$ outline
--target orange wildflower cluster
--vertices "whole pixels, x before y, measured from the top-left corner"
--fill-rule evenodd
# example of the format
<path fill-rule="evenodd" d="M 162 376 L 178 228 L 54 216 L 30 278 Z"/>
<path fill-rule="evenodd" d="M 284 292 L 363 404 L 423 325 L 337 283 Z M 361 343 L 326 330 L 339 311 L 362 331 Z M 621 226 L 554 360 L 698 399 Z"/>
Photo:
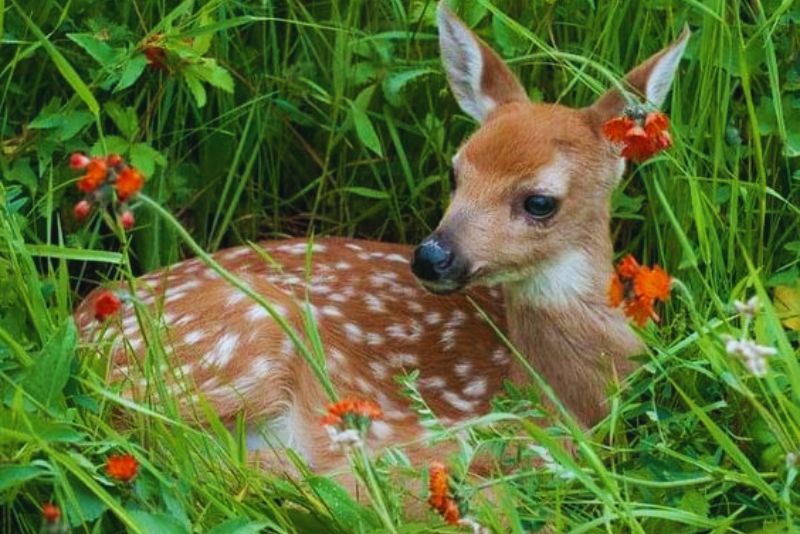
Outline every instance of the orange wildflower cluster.
<path fill-rule="evenodd" d="M 603 126 L 603 135 L 612 142 L 623 144 L 622 157 L 640 162 L 650 158 L 655 154 L 670 147 L 672 143 L 672 139 L 668 131 L 669 127 L 669 119 L 665 114 L 658 112 L 645 113 L 637 108 L 627 108 L 623 116 L 611 118 Z"/>
<path fill-rule="evenodd" d="M 613 307 L 623 306 L 624 313 L 642 328 L 651 318 L 657 322 L 659 318 L 653 307 L 657 301 L 666 301 L 670 294 L 672 279 L 661 267 L 655 266 L 651 268 L 640 265 L 632 255 L 628 255 L 620 261 L 612 278 L 608 290 L 609 303 Z"/>
<path fill-rule="evenodd" d="M 447 468 L 442 462 L 435 461 L 430 464 L 429 471 L 429 491 L 430 495 L 428 501 L 429 505 L 438 513 L 442 516 L 445 522 L 451 525 L 458 525 L 460 518 L 460 511 L 457 502 L 452 496 L 450 490 L 449 478 Z"/>
<path fill-rule="evenodd" d="M 134 480 L 138 473 L 139 467 L 139 463 L 133 455 L 125 453 L 123 454 L 113 454 L 108 457 L 106 461 L 106 471 L 109 476 L 121 482 L 130 482 Z"/>
<path fill-rule="evenodd" d="M 326 414 L 322 419 L 322 424 L 326 426 L 336 426 L 344 423 L 353 423 L 360 428 L 366 423 L 376 419 L 381 419 L 383 415 L 379 406 L 375 403 L 368 400 L 352 398 L 346 398 L 338 402 L 328 405 Z"/>
<path fill-rule="evenodd" d="M 144 176 L 132 166 L 127 165 L 119 155 L 113 154 L 104 158 L 98 157 L 90 158 L 83 154 L 75 153 L 70 158 L 70 167 L 75 170 L 84 170 L 84 175 L 80 177 L 77 183 L 77 188 L 86 196 L 74 205 L 73 214 L 77 220 L 83 220 L 89 215 L 94 204 L 107 205 L 115 192 L 120 205 L 120 223 L 126 231 L 134 227 L 135 221 L 132 211 L 127 207 L 127 202 L 133 198 L 142 188 L 144 184 Z"/>
<path fill-rule="evenodd" d="M 103 290 L 95 299 L 94 304 L 95 318 L 99 321 L 103 321 L 112 315 L 118 312 L 121 307 L 122 302 L 116 294 L 109 290 Z"/>

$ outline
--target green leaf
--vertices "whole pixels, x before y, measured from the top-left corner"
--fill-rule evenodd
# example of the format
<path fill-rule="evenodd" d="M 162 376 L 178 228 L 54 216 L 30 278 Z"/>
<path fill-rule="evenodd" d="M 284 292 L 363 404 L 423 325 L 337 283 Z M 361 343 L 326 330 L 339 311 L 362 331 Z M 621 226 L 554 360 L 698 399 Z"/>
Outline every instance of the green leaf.
<path fill-rule="evenodd" d="M 43 109 L 29 125 L 30 128 L 37 129 L 52 130 L 59 142 L 63 142 L 73 138 L 76 135 L 86 126 L 94 120 L 94 116 L 86 111 L 51 111 L 49 106 Z"/>
<path fill-rule="evenodd" d="M 140 526 L 143 532 L 165 534 L 183 534 L 190 531 L 185 528 L 173 518 L 165 514 L 159 514 L 151 513 L 140 510 L 128 510 L 128 512 L 137 525 Z"/>
<path fill-rule="evenodd" d="M 71 474 L 66 477 L 69 482 L 71 493 L 70 497 L 65 501 L 65 510 L 69 523 L 73 527 L 77 527 L 87 522 L 93 521 L 101 516 L 108 509 L 108 505 L 83 482 Z"/>
<path fill-rule="evenodd" d="M 331 512 L 331 515 L 343 526 L 354 531 L 359 531 L 366 521 L 365 511 L 350 495 L 347 491 L 330 479 L 325 477 L 312 477 L 307 479 L 308 484 L 322 500 Z"/>
<path fill-rule="evenodd" d="M 146 177 L 150 177 L 154 173 L 156 165 L 162 166 L 166 165 L 166 160 L 163 155 L 145 143 L 137 143 L 131 147 L 130 154 L 130 158 L 131 164 L 142 172 Z"/>
<path fill-rule="evenodd" d="M 34 363 L 28 370 L 21 383 L 25 390 L 35 399 L 47 408 L 52 408 L 63 405 L 63 390 L 70 376 L 70 368 L 74 358 L 77 339 L 76 329 L 71 317 L 61 325 L 50 338 L 40 352 Z"/>
<path fill-rule="evenodd" d="M 0 492 L 3 492 L 11 488 L 22 485 L 25 482 L 39 477 L 48 471 L 41 466 L 31 465 L 5 465 L 0 467 Z"/>
<path fill-rule="evenodd" d="M 360 196 L 373 199 L 385 200 L 390 198 L 390 196 L 387 192 L 359 186 L 350 186 L 342 188 L 344 191 Z"/>
<path fill-rule="evenodd" d="M 146 56 L 140 52 L 124 64 L 125 66 L 118 83 L 113 91 L 115 93 L 125 89 L 133 85 L 140 77 L 148 63 Z"/>
<path fill-rule="evenodd" d="M 123 255 L 117 252 L 103 251 L 96 250 L 71 248 L 55 245 L 40 245 L 28 244 L 26 247 L 27 252 L 33 256 L 37 256 L 64 259 L 72 260 L 100 262 L 121 265 L 123 260 Z"/>
<path fill-rule="evenodd" d="M 135 108 L 131 107 L 127 107 L 123 108 L 118 102 L 111 101 L 104 104 L 104 109 L 112 120 L 119 131 L 129 140 L 134 137 L 138 129 L 138 120 Z"/>
<path fill-rule="evenodd" d="M 383 154 L 380 140 L 366 111 L 375 88 L 374 84 L 361 91 L 351 105 L 351 112 L 358 138 L 366 147 L 379 156 L 383 158 Z"/>
<path fill-rule="evenodd" d="M 184 73 L 184 78 L 188 88 L 195 100 L 198 107 L 201 108 L 205 106 L 207 99 L 205 90 L 199 78 L 187 70 Z"/>
<path fill-rule="evenodd" d="M 402 104 L 401 93 L 406 86 L 411 82 L 423 76 L 435 72 L 431 69 L 427 68 L 417 68 L 393 73 L 386 77 L 383 82 L 382 87 L 386 99 L 394 106 L 398 106 Z"/>
<path fill-rule="evenodd" d="M 129 141 L 119 136 L 115 136 L 111 135 L 99 140 L 93 145 L 90 151 L 91 155 L 96 156 L 103 156 L 109 154 L 115 154 L 124 155 L 128 153 L 130 149 L 130 145 Z"/>
<path fill-rule="evenodd" d="M 35 192 L 37 185 L 37 177 L 30 165 L 30 160 L 27 158 L 21 158 L 14 162 L 12 167 L 6 174 L 7 179 L 20 183 L 26 186 L 30 191 Z"/>
<path fill-rule="evenodd" d="M 226 521 L 214 527 L 208 531 L 208 534 L 257 534 L 265 529 L 270 524 L 266 522 L 262 522 L 252 521 L 246 518 L 235 518 Z"/>
<path fill-rule="evenodd" d="M 233 79 L 228 71 L 222 67 L 218 65 L 214 59 L 206 58 L 202 58 L 201 62 L 188 66 L 185 71 L 190 72 L 200 79 L 215 87 L 232 94 L 234 88 L 234 84 Z"/>
<path fill-rule="evenodd" d="M 67 60 L 63 56 L 36 24 L 30 19 L 26 13 L 16 2 L 15 5 L 20 16 L 48 54 L 62 76 L 73 89 L 78 96 L 87 106 L 89 110 L 95 117 L 99 115 L 100 106 L 90 90 Z"/>
<path fill-rule="evenodd" d="M 91 34 L 83 33 L 68 33 L 67 37 L 82 48 L 94 59 L 100 64 L 105 67 L 113 65 L 119 56 L 120 50 L 111 47 Z"/>

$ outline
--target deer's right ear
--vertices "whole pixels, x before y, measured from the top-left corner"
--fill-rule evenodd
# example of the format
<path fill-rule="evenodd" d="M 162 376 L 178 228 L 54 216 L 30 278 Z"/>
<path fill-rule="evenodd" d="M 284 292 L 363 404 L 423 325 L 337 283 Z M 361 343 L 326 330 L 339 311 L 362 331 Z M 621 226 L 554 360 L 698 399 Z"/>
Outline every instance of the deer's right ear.
<path fill-rule="evenodd" d="M 516 101 L 527 101 L 527 96 L 519 81 L 502 60 L 465 25 L 444 3 L 440 1 L 438 8 L 439 39 L 442 59 L 450 86 L 462 110 L 479 122 L 483 122 L 493 109 L 503 104 Z"/>

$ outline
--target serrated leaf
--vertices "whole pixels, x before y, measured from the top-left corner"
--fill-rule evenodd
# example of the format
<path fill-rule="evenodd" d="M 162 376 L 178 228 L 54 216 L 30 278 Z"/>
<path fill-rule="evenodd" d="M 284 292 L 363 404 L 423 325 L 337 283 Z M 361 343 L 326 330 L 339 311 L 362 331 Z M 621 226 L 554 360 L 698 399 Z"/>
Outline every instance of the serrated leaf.
<path fill-rule="evenodd" d="M 126 138 L 131 139 L 134 137 L 138 128 L 138 120 L 135 108 L 131 107 L 123 107 L 116 102 L 112 101 L 104 104 L 104 109 L 114 123 L 117 128 Z"/>
<path fill-rule="evenodd" d="M 71 318 L 61 325 L 53 334 L 41 350 L 33 365 L 29 368 L 21 383 L 25 390 L 35 399 L 47 408 L 52 408 L 63 405 L 63 390 L 70 376 L 70 369 L 74 358 L 77 339 L 77 333 L 74 323 Z"/>
<path fill-rule="evenodd" d="M 96 141 L 90 150 L 90 154 L 94 156 L 104 156 L 110 154 L 115 154 L 124 155 L 128 153 L 130 149 L 130 145 L 129 141 L 119 136 L 112 135 L 105 137 L 105 145 L 102 139 Z"/>
<path fill-rule="evenodd" d="M 145 143 L 136 143 L 131 147 L 130 154 L 130 163 L 147 177 L 152 176 L 155 170 L 155 165 L 163 166 L 167 163 L 163 155 Z"/>
<path fill-rule="evenodd" d="M 411 82 L 425 75 L 433 73 L 433 70 L 426 68 L 418 68 L 416 69 L 406 70 L 393 73 L 386 77 L 383 82 L 382 87 L 385 97 L 393 105 L 398 106 L 402 104 L 401 93 L 406 86 Z"/>
<path fill-rule="evenodd" d="M 375 90 L 375 86 L 369 86 L 361 92 L 351 104 L 351 113 L 358 138 L 366 147 L 379 156 L 383 158 L 383 154 L 380 140 L 366 111 L 368 107 L 371 97 Z"/>
<path fill-rule="evenodd" d="M 200 79 L 213 86 L 229 93 L 233 93 L 234 85 L 233 79 L 228 71 L 222 67 L 218 65 L 214 59 L 207 58 L 203 58 L 201 62 L 186 68 L 186 70 L 194 74 Z"/>
<path fill-rule="evenodd" d="M 14 163 L 10 170 L 6 174 L 6 178 L 12 181 L 15 181 L 26 186 L 29 190 L 34 191 L 36 190 L 37 182 L 37 177 L 30 165 L 30 160 L 27 158 L 21 158 L 14 162 Z"/>
<path fill-rule="evenodd" d="M 795 331 L 800 330 L 800 282 L 793 285 L 779 285 L 774 288 L 774 306 L 782 323 L 785 327 Z"/>
<path fill-rule="evenodd" d="M 68 33 L 67 37 L 82 48 L 94 59 L 101 65 L 105 67 L 110 66 L 115 63 L 121 51 L 113 48 L 106 43 L 96 38 L 94 35 L 86 33 Z"/>
<path fill-rule="evenodd" d="M 67 499 L 65 503 L 65 510 L 69 524 L 73 527 L 77 527 L 87 522 L 93 521 L 101 516 L 108 509 L 108 505 L 97 495 L 81 481 L 71 475 L 67 476 L 71 492 L 71 498 Z"/>
<path fill-rule="evenodd" d="M 201 108 L 205 106 L 207 99 L 205 90 L 199 79 L 193 74 L 187 71 L 184 72 L 184 77 L 187 87 L 194 98 L 198 107 Z"/>
<path fill-rule="evenodd" d="M 48 129 L 53 131 L 58 141 L 63 142 L 73 138 L 76 135 L 86 126 L 94 120 L 94 116 L 86 111 L 47 111 L 43 110 L 28 126 L 33 129 Z"/>
<path fill-rule="evenodd" d="M 125 67 L 116 86 L 113 91 L 115 93 L 125 89 L 133 85 L 140 77 L 148 63 L 147 57 L 143 54 L 139 53 L 125 63 Z"/>

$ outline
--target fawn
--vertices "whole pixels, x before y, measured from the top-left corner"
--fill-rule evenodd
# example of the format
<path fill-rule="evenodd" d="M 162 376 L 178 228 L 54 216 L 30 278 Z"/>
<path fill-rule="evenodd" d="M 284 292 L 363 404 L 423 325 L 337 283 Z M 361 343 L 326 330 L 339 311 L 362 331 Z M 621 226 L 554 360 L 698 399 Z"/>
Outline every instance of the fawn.
<path fill-rule="evenodd" d="M 620 311 L 609 306 L 606 292 L 613 269 L 609 202 L 626 164 L 617 147 L 601 136 L 601 124 L 622 112 L 626 99 L 614 88 L 589 107 L 576 110 L 562 105 L 531 103 L 519 81 L 499 57 L 446 8 L 440 5 L 438 15 L 442 58 L 450 86 L 461 108 L 480 123 L 479 129 L 462 145 L 453 159 L 454 191 L 450 205 L 436 231 L 414 250 L 403 245 L 338 238 L 320 239 L 311 244 L 301 239 L 262 242 L 258 248 L 238 247 L 217 252 L 213 258 L 268 300 L 289 323 L 302 331 L 304 302 L 307 297 L 327 353 L 327 370 L 341 395 L 374 399 L 382 408 L 383 418 L 372 424 L 369 445 L 375 448 L 414 441 L 425 433 L 392 377 L 418 368 L 420 393 L 445 425 L 485 413 L 506 378 L 525 384 L 528 376 L 465 296 L 470 295 L 546 380 L 580 422 L 589 428 L 606 414 L 605 386 L 616 377 L 623 377 L 634 368 L 628 358 L 643 348 Z M 194 258 L 137 279 L 134 297 L 162 319 L 162 340 L 186 381 L 170 371 L 165 378 L 175 395 L 191 396 L 199 390 L 228 423 L 241 413 L 248 425 L 248 447 L 255 452 L 276 441 L 299 452 L 315 470 L 329 471 L 343 465 L 343 454 L 332 449 L 319 418 L 328 400 L 310 368 L 267 311 Z M 128 305 L 110 322 L 101 326 L 93 319 L 94 292 L 75 312 L 85 340 L 106 340 L 111 346 L 110 381 L 125 381 L 127 394 L 136 397 L 149 387 L 137 370 L 147 350 L 133 305 Z M 678 40 L 630 72 L 624 80 L 629 89 L 657 107 L 664 101 L 689 36 L 686 30 Z M 406 450 L 414 461 L 424 461 L 430 453 L 422 446 Z M 306 272 L 306 254 L 313 254 L 310 272 Z"/>

